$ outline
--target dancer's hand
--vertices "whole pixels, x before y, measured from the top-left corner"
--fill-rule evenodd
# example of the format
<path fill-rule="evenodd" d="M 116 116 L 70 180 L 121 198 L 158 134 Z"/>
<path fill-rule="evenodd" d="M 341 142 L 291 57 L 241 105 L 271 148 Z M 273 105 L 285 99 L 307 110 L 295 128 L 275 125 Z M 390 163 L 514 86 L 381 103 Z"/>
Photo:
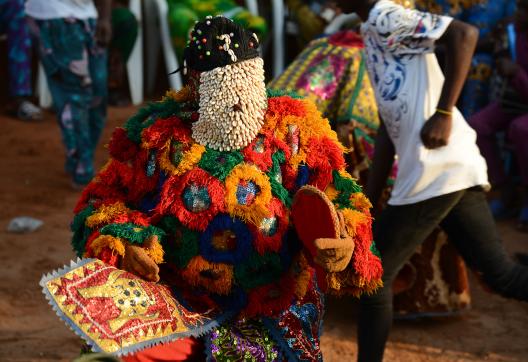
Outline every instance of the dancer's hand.
<path fill-rule="evenodd" d="M 339 272 L 344 270 L 348 265 L 351 259 L 354 249 L 355 244 L 352 237 L 347 237 L 345 238 L 322 238 L 316 239 L 314 243 L 317 249 L 317 253 L 315 258 L 315 262 L 324 268 L 328 272 Z"/>
<path fill-rule="evenodd" d="M 429 120 L 427 120 L 421 130 L 421 138 L 423 143 L 426 148 L 433 149 L 441 147 L 447 145 L 448 143 L 452 127 L 452 116 L 436 112 Z"/>
<path fill-rule="evenodd" d="M 120 268 L 141 277 L 146 280 L 154 282 L 159 281 L 159 268 L 145 250 L 145 248 L 149 248 L 152 243 L 156 241 L 157 236 L 152 236 L 150 239 L 146 240 L 144 244 L 141 246 L 129 244 L 125 244 L 125 254 L 121 262 Z"/>

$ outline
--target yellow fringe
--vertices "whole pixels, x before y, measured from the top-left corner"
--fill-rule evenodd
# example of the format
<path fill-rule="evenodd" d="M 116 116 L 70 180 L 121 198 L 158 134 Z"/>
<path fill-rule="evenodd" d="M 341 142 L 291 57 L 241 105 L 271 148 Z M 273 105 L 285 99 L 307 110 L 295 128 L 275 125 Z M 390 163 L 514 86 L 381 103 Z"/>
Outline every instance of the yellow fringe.
<path fill-rule="evenodd" d="M 350 200 L 353 206 L 357 209 L 363 212 L 365 212 L 371 209 L 372 205 L 370 201 L 363 193 L 359 192 L 355 193 L 350 196 Z"/>
<path fill-rule="evenodd" d="M 173 165 L 170 159 L 171 140 L 169 139 L 165 145 L 161 149 L 161 154 L 159 162 L 160 168 L 170 174 L 178 176 L 181 175 L 190 170 L 199 162 L 202 156 L 205 151 L 205 147 L 202 145 L 194 143 L 189 150 L 184 152 L 180 163 L 176 166 Z"/>
<path fill-rule="evenodd" d="M 94 228 L 99 226 L 105 224 L 112 222 L 116 217 L 116 216 L 128 214 L 131 210 L 126 207 L 124 203 L 120 201 L 113 204 L 101 206 L 97 211 L 86 219 L 86 225 L 90 228 Z"/>
<path fill-rule="evenodd" d="M 339 296 L 346 295 L 351 295 L 355 297 L 359 297 L 362 295 L 371 295 L 379 288 L 383 286 L 383 281 L 380 279 L 375 279 L 367 281 L 366 279 L 359 277 L 350 269 L 349 269 L 339 273 L 328 273 L 326 276 L 326 280 L 328 288 L 328 292 L 333 295 Z"/>
<path fill-rule="evenodd" d="M 100 254 L 104 248 L 108 248 L 112 250 L 113 253 L 116 253 L 121 256 L 125 256 L 125 245 L 121 239 L 108 235 L 101 235 L 94 240 L 91 244 L 90 247 L 96 257 Z"/>
<path fill-rule="evenodd" d="M 156 264 L 160 264 L 163 263 L 164 252 L 162 246 L 158 240 L 157 238 L 153 238 L 149 248 L 145 248 L 145 250 L 147 254 Z"/>
<path fill-rule="evenodd" d="M 166 100 L 167 98 L 171 98 L 178 102 L 184 102 L 190 100 L 192 96 L 190 88 L 188 86 L 184 86 L 183 88 L 178 91 L 177 91 L 173 89 L 168 90 L 165 95 L 162 99 L 162 101 Z"/>
<path fill-rule="evenodd" d="M 226 193 L 226 201 L 227 209 L 230 215 L 238 217 L 244 221 L 248 221 L 255 225 L 260 225 L 261 221 L 270 214 L 269 205 L 272 196 L 271 191 L 271 186 L 268 177 L 257 169 L 255 165 L 242 164 L 235 167 L 228 176 L 225 181 Z M 253 181 L 260 189 L 259 193 L 256 195 L 255 199 L 251 205 L 239 205 L 236 195 L 238 185 L 241 180 Z"/>
<path fill-rule="evenodd" d="M 359 211 L 354 210 L 346 208 L 341 210 L 345 223 L 345 227 L 348 234 L 353 237 L 356 235 L 356 229 L 358 225 L 368 222 L 369 216 Z"/>
<path fill-rule="evenodd" d="M 335 200 L 335 199 L 339 194 L 340 192 L 337 190 L 335 188 L 331 183 L 324 191 L 326 195 L 329 199 L 331 201 Z"/>

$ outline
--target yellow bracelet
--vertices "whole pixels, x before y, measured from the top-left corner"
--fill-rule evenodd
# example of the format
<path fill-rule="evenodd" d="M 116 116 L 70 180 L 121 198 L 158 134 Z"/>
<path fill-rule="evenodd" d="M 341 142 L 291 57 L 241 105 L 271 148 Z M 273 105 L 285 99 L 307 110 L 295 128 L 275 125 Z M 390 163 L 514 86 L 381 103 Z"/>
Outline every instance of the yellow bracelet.
<path fill-rule="evenodd" d="M 452 113 L 454 112 L 445 110 L 438 108 L 436 108 L 436 111 L 437 113 L 449 116 L 451 116 L 454 114 Z"/>

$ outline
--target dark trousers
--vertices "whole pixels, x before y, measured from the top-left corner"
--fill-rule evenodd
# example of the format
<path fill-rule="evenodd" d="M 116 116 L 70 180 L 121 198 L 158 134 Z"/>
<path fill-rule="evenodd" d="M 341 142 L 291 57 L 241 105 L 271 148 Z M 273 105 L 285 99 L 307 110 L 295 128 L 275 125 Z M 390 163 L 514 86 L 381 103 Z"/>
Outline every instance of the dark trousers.
<path fill-rule="evenodd" d="M 373 362 L 382 361 L 385 346 L 392 323 L 393 314 L 392 305 L 392 283 L 399 270 L 437 225 L 443 228 L 470 268 L 479 273 L 482 279 L 495 291 L 503 296 L 528 301 L 528 268 L 515 263 L 506 253 L 499 237 L 494 220 L 488 207 L 484 192 L 479 188 L 471 188 L 408 205 L 396 206 L 388 206 L 374 223 L 374 238 L 381 255 L 384 272 L 383 280 L 384 286 L 374 295 L 361 297 L 358 331 L 359 362 Z"/>

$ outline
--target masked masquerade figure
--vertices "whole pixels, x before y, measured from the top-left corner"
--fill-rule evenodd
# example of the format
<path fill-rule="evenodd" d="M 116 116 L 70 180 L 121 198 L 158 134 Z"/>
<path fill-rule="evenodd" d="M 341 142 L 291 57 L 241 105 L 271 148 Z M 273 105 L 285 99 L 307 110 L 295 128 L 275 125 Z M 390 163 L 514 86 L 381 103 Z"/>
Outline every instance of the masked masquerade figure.
<path fill-rule="evenodd" d="M 219 310 L 218 327 L 197 331 L 193 336 L 202 336 L 208 356 L 214 360 L 259 360 L 317 361 L 322 359 L 319 340 L 323 309 L 323 293 L 359 295 L 372 292 L 380 286 L 382 270 L 371 236 L 370 203 L 345 169 L 342 146 L 326 120 L 322 118 L 313 102 L 293 96 L 265 92 L 263 60 L 258 55 L 258 37 L 223 17 L 209 17 L 195 25 L 185 52 L 185 72 L 189 77 L 188 85 L 179 92 L 169 92 L 164 99 L 141 110 L 113 133 L 109 148 L 111 159 L 85 190 L 76 208 L 73 244 L 79 256 L 97 258 L 148 279 L 168 285 L 180 302 L 197 313 L 207 310 Z M 296 190 L 310 184 L 325 194 L 338 211 L 344 235 L 349 242 L 346 248 L 336 248 L 336 240 L 318 241 L 314 254 L 308 253 L 298 238 L 289 214 Z M 306 215 L 316 211 L 305 208 Z"/>

